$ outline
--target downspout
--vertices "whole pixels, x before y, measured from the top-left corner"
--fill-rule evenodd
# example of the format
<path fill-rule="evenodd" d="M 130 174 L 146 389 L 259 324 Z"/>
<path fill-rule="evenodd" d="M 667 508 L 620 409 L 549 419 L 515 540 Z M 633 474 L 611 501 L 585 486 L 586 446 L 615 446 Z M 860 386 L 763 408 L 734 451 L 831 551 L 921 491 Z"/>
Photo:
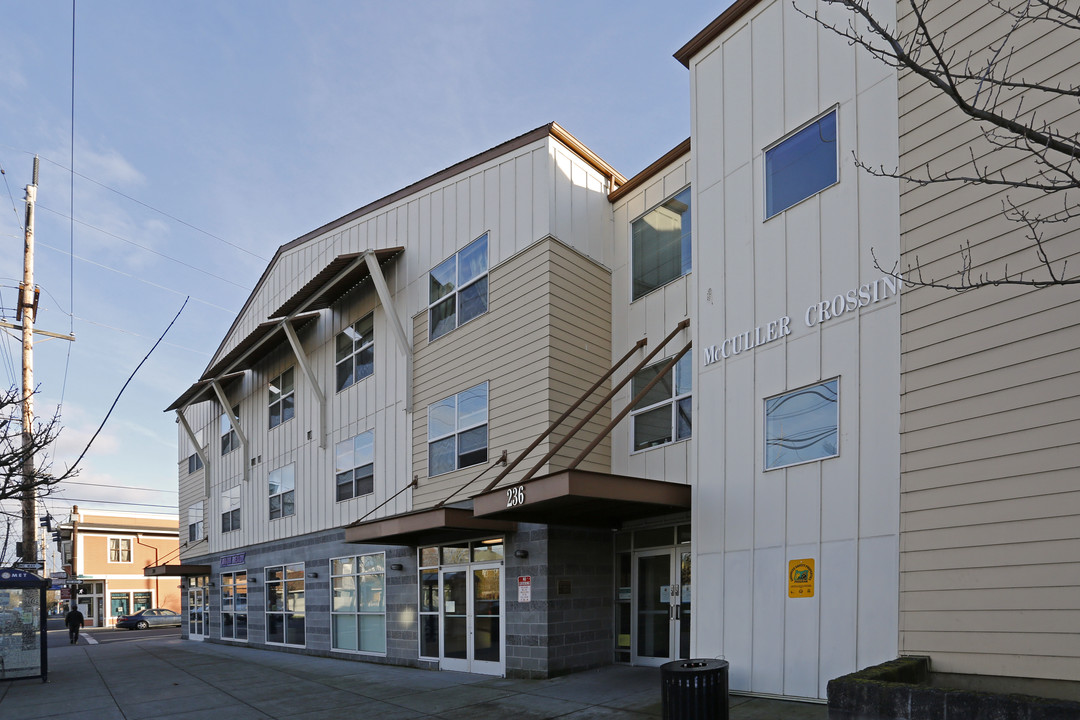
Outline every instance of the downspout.
<path fill-rule="evenodd" d="M 154 566 L 158 566 L 158 549 L 154 546 L 141 542 L 141 534 L 137 533 L 135 537 L 136 541 L 140 545 L 153 549 L 155 555 Z M 155 588 L 155 606 L 160 600 L 159 584 L 160 580 L 158 576 L 155 576 L 154 580 Z"/>

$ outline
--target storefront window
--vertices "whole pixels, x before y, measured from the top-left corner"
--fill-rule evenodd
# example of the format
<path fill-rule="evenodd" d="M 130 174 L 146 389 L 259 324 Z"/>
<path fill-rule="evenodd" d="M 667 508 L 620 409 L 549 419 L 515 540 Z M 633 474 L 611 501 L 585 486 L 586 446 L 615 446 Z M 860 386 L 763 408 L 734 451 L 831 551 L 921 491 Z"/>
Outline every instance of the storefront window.
<path fill-rule="evenodd" d="M 280 644 L 302 646 L 306 645 L 305 628 L 305 581 L 303 562 L 286 565 L 266 567 L 266 643 L 271 644 Z"/>
<path fill-rule="evenodd" d="M 246 640 L 248 636 L 247 631 L 247 580 L 246 571 L 226 573 L 221 574 L 221 635 L 222 639 Z"/>
<path fill-rule="evenodd" d="M 331 611 L 332 627 L 332 645 L 333 649 L 372 653 L 386 653 L 385 556 L 383 552 L 364 555 L 333 559 L 331 563 L 332 603 Z"/>

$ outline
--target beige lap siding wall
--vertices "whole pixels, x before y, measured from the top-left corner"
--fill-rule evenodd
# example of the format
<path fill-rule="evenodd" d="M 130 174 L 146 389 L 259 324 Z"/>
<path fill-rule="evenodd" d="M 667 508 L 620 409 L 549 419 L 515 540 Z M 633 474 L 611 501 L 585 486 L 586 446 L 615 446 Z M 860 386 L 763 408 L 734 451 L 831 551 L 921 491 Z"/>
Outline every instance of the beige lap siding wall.
<path fill-rule="evenodd" d="M 907 285 L 902 300 L 902 419 L 900 652 L 931 656 L 935 671 L 1065 679 L 1080 678 L 1080 330 L 1080 287 L 986 288 L 962 294 Z M 1021 228 L 1001 218 L 1005 196 L 1032 211 L 1060 210 L 1062 198 L 997 187 L 905 184 L 901 188 L 903 266 L 920 260 L 926 277 L 955 278 L 961 262 L 956 249 L 970 241 L 977 274 L 1031 271 L 1038 262 Z M 980 167 L 1030 170 L 1030 157 L 990 148 L 975 125 L 917 77 L 900 75 L 901 169 L 912 172 L 929 163 L 934 172 L 970 171 L 971 151 Z M 1023 30 L 1008 43 L 1017 50 L 1009 67 L 1010 76 L 1054 84 L 1074 82 L 1080 67 L 1080 33 L 1047 24 Z M 972 51 L 980 59 L 1012 22 L 985 2 L 930 4 L 930 27 L 946 29 L 960 59 Z M 1046 103 L 1032 95 L 1023 107 L 1038 110 L 1038 122 L 1058 120 L 1058 131 L 1068 135 L 1080 130 L 1075 101 Z M 1050 257 L 1067 258 L 1072 276 L 1080 230 L 1075 222 L 1045 229 Z M 901 27 L 910 28 L 914 20 L 903 3 Z"/>
<path fill-rule="evenodd" d="M 419 475 L 419 486 L 414 495 L 414 508 L 432 507 L 481 472 L 482 464 L 428 478 L 428 405 L 486 381 L 489 385 L 488 405 L 488 465 L 506 449 L 511 461 L 547 428 L 585 390 L 609 368 L 611 353 L 611 272 L 548 235 L 489 271 L 489 311 L 429 343 L 427 311 L 413 318 L 415 356 L 414 393 L 413 472 Z M 610 409 L 605 407 L 539 473 L 564 468 L 610 420 Z M 514 484 L 593 406 L 595 400 L 584 405 L 507 477 L 503 484 Z M 584 470 L 610 472 L 610 441 L 606 438 L 579 467 Z M 455 498 L 460 500 L 478 492 L 502 470 L 497 467 Z"/>

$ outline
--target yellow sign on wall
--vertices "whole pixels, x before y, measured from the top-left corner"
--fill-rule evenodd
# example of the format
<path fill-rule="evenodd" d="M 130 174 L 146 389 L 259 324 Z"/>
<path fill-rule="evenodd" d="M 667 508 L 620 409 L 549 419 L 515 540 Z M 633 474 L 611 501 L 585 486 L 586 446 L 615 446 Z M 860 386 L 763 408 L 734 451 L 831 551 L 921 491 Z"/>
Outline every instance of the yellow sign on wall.
<path fill-rule="evenodd" d="M 812 558 L 790 560 L 788 571 L 788 590 L 789 598 L 808 598 L 814 596 L 815 576 L 815 560 Z"/>

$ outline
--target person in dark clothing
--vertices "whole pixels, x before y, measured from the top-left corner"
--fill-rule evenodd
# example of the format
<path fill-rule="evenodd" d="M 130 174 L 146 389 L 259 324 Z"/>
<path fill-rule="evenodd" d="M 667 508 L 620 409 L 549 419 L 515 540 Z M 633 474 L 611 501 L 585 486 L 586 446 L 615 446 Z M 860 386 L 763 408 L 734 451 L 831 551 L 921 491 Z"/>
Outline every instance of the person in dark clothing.
<path fill-rule="evenodd" d="M 68 627 L 70 644 L 77 644 L 80 628 L 84 626 L 84 616 L 75 606 L 65 615 L 65 625 Z"/>

